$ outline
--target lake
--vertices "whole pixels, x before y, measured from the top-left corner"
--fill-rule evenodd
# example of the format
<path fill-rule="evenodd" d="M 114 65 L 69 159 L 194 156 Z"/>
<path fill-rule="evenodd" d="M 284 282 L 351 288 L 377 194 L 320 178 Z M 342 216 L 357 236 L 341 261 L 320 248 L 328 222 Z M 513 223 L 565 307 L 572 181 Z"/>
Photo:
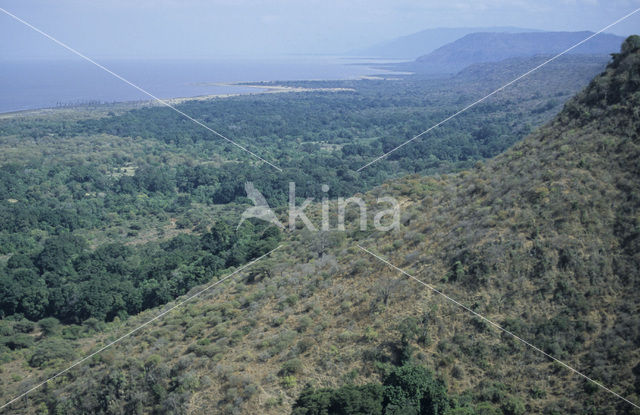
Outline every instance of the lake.
<path fill-rule="evenodd" d="M 202 95 L 257 92 L 255 88 L 227 85 L 214 85 L 220 83 L 264 81 L 329 79 L 333 80 L 354 79 L 362 76 L 389 73 L 366 65 L 383 62 L 336 57 L 309 57 L 301 56 L 273 59 L 239 59 L 161 60 L 96 60 L 101 64 L 149 92 L 161 98 L 193 97 Z M 7 112 L 95 102 L 116 102 L 150 100 L 148 96 L 83 59 L 73 58 L 66 60 L 48 60 L 0 61 L 0 112 Z"/>

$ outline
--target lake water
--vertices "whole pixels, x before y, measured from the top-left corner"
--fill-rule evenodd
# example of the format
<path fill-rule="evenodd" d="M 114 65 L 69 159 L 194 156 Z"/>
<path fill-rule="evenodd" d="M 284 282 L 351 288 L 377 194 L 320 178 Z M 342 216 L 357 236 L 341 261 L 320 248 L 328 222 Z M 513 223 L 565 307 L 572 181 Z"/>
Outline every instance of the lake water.
<path fill-rule="evenodd" d="M 365 75 L 375 75 L 387 72 L 369 67 L 365 63 L 381 63 L 334 57 L 290 57 L 277 59 L 161 60 L 99 60 L 101 64 L 149 92 L 161 98 L 193 97 L 202 95 L 256 92 L 255 88 L 213 84 L 249 81 L 307 80 L 320 79 L 340 80 L 358 78 Z M 90 63 L 80 59 L 52 61 L 39 60 L 25 61 L 0 61 L 0 112 L 6 112 L 94 102 L 115 102 L 149 100 L 148 96 Z"/>

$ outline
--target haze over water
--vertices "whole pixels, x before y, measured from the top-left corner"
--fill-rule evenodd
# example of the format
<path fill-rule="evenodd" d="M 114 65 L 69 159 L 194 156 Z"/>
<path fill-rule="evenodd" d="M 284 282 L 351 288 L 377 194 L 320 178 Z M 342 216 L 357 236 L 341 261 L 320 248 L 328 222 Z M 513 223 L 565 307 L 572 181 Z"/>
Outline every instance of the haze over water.
<path fill-rule="evenodd" d="M 386 72 L 363 65 L 352 65 L 361 61 L 351 60 L 334 57 L 299 57 L 269 59 L 167 60 L 105 60 L 100 63 L 137 85 L 160 98 L 192 97 L 203 95 L 258 92 L 255 88 L 215 84 L 219 83 L 324 79 L 336 80 L 358 78 L 365 75 L 374 75 Z M 148 96 L 86 61 L 78 59 L 62 60 L 24 60 L 0 61 L 0 112 L 6 112 L 96 102 L 115 102 L 149 100 Z"/>

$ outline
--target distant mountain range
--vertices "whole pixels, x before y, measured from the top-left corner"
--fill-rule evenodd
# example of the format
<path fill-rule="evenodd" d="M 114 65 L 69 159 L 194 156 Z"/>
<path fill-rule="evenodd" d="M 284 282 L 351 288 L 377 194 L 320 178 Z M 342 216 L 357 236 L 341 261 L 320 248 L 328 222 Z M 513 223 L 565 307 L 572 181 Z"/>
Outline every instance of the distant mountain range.
<path fill-rule="evenodd" d="M 540 55 L 554 55 L 567 49 L 594 33 L 585 31 L 583 32 L 538 32 L 516 33 L 472 33 L 439 48 L 428 54 L 419 57 L 412 62 L 395 65 L 392 68 L 423 74 L 440 74 L 455 73 L 474 64 L 500 61 L 511 58 L 530 57 Z M 567 54 L 578 54 L 607 55 L 617 51 L 625 38 L 610 34 L 600 34 L 572 50 Z"/>
<path fill-rule="evenodd" d="M 535 32 L 535 29 L 529 29 L 514 27 L 460 27 L 458 28 L 440 28 L 428 29 L 415 33 L 390 40 L 370 47 L 349 52 L 349 55 L 390 58 L 414 59 L 431 52 L 444 45 L 472 33 L 483 32 L 508 33 Z"/>

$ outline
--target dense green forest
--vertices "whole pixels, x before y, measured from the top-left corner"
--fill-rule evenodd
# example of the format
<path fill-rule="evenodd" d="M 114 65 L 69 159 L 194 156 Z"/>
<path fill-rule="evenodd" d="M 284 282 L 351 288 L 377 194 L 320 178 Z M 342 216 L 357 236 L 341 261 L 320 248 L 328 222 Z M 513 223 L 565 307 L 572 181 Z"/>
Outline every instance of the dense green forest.
<path fill-rule="evenodd" d="M 1 247 L 0 396 L 4 402 L 158 315 L 164 304 L 283 242 L 285 246 L 267 259 L 125 339 L 15 403 L 11 409 L 24 414 L 81 413 L 237 413 L 479 415 L 638 414 L 624 402 L 470 316 L 360 251 L 365 246 L 561 359 L 635 402 L 640 395 L 640 363 L 638 359 L 638 231 L 640 40 L 632 36 L 604 71 L 601 58 L 576 56 L 556 61 L 529 79 L 420 140 L 359 176 L 355 170 L 376 156 L 486 93 L 532 62 L 511 62 L 497 71 L 485 65 L 446 79 L 422 79 L 292 82 L 287 85 L 350 88 L 354 91 L 263 95 L 185 102 L 180 107 L 284 168 L 282 176 L 160 107 L 105 109 L 97 114 L 66 119 L 54 111 L 0 118 Z M 278 207 L 286 200 L 287 181 L 295 180 L 300 196 L 321 196 L 320 184 L 330 184 L 332 197 L 360 192 L 367 201 L 391 194 L 402 202 L 401 228 L 391 232 L 359 231 L 353 222 L 345 232 L 280 231 L 259 221 L 235 227 L 245 206 L 244 182 L 249 180 Z M 315 203 L 308 211 L 313 220 L 319 218 L 321 207 Z"/>
<path fill-rule="evenodd" d="M 328 388 L 316 390 L 309 388 L 303 390 L 293 407 L 292 415 L 309 415 L 334 414 L 341 415 L 364 414 L 417 414 L 444 415 L 450 407 L 446 389 L 443 384 L 433 378 L 433 374 L 424 368 L 417 366 L 406 365 L 398 367 L 390 367 L 388 371 L 383 377 L 383 384 L 346 385 L 334 390 Z"/>
<path fill-rule="evenodd" d="M 122 318 L 148 308 L 163 304 L 185 293 L 195 285 L 204 283 L 219 275 L 222 270 L 241 265 L 275 248 L 279 240 L 279 229 L 273 226 L 265 228 L 263 222 L 255 226 L 250 222 L 244 222 L 240 229 L 234 233 L 224 222 L 219 222 L 201 236 L 190 234 L 181 234 L 163 242 L 146 244 L 135 248 L 119 243 L 106 244 L 90 251 L 85 240 L 67 233 L 50 237 L 44 243 L 43 249 L 32 256 L 17 254 L 10 256 L 6 266 L 6 274 L 0 278 L 0 307 L 4 315 L 20 314 L 32 320 L 53 316 L 66 323 L 78 323 L 90 318 L 111 320 L 116 316 Z"/>

